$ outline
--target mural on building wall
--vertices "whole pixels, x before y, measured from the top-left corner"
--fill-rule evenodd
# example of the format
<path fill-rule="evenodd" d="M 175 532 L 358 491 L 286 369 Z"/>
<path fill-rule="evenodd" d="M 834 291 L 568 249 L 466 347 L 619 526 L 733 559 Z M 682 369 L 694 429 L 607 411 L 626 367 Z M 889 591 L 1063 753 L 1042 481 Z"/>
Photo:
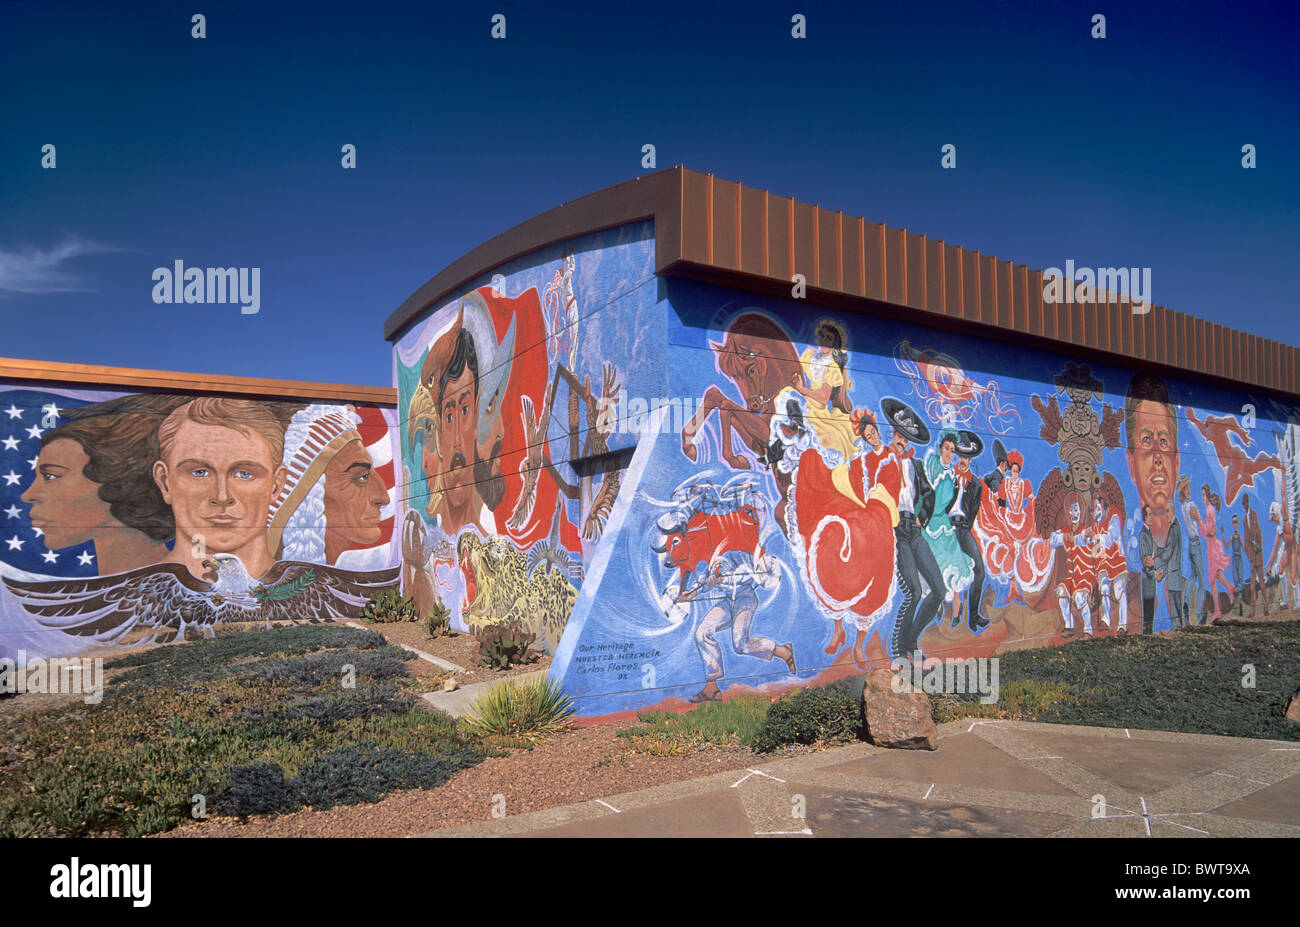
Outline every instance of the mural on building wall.
<path fill-rule="evenodd" d="M 1229 610 L 1251 612 L 1294 603 L 1297 592 L 1300 410 L 1265 399 L 989 341 L 753 297 L 683 281 L 669 282 L 668 342 L 674 389 L 699 400 L 695 414 L 669 436 L 655 423 L 645 431 L 624 479 L 636 488 L 616 515 L 621 530 L 590 566 L 601 582 L 582 591 L 553 668 L 585 715 L 713 701 L 742 690 L 773 692 L 922 656 L 987 656 L 1012 648 L 1206 623 Z"/>
<path fill-rule="evenodd" d="M 663 341 L 650 224 L 638 223 L 548 249 L 501 269 L 495 283 L 472 287 L 413 324 L 396 345 L 404 493 L 401 520 L 402 583 L 422 613 L 438 602 L 449 607 L 454 627 L 474 632 L 501 621 L 517 621 L 537 635 L 538 647 L 555 651 L 586 575 L 585 566 L 604 534 L 622 485 L 619 453 L 635 445 L 635 432 L 619 425 L 623 409 L 647 394 L 661 394 Z"/>
<path fill-rule="evenodd" d="M 398 580 L 393 535 L 392 410 L 366 405 L 319 404 L 171 394 L 125 394 L 25 386 L 0 389 L 0 621 L 0 656 L 66 654 L 103 646 L 215 636 L 219 630 L 354 618 L 372 593 Z"/>

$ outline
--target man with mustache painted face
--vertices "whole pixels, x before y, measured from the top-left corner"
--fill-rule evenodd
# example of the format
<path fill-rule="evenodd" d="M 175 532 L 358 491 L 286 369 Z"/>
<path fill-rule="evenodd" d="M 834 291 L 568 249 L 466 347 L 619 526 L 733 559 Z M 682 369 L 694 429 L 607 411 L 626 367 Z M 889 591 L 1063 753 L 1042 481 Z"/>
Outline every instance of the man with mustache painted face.
<path fill-rule="evenodd" d="M 454 534 L 470 523 L 487 533 L 496 532 L 492 513 L 500 504 L 505 492 L 505 479 L 499 469 L 504 433 L 500 408 L 510 367 L 514 331 L 513 324 L 501 346 L 496 344 L 490 316 L 478 293 L 471 293 L 464 298 L 454 324 L 432 345 L 421 371 L 421 384 L 412 403 L 412 430 L 424 433 L 422 461 L 429 488 L 428 514 L 440 520 L 444 532 Z M 505 363 L 491 363 L 501 357 Z"/>

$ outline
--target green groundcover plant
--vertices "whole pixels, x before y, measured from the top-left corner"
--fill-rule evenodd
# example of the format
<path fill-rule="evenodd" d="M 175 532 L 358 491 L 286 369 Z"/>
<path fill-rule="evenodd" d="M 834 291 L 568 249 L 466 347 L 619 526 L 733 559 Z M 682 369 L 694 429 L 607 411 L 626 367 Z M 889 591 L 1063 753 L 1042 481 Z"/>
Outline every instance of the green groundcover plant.
<path fill-rule="evenodd" d="M 108 670 L 128 668 L 108 682 L 102 702 L 94 705 L 79 703 L 9 722 L 0 739 L 0 836 L 143 835 L 167 830 L 199 815 L 246 815 L 374 801 L 394 789 L 438 786 L 457 770 L 478 763 L 490 751 L 460 731 L 450 716 L 423 706 L 405 669 L 411 653 L 390 645 L 376 632 L 336 627 L 301 627 L 270 630 L 159 648 L 111 661 Z"/>

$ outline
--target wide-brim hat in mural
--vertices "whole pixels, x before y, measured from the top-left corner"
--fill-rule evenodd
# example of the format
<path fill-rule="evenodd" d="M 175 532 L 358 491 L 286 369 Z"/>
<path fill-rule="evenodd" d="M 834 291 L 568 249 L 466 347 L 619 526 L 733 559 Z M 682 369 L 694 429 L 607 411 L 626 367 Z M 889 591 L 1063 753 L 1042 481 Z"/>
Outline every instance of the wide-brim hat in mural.
<path fill-rule="evenodd" d="M 927 444 L 930 439 L 929 429 L 917 411 L 905 403 L 892 397 L 887 397 L 881 400 L 881 408 L 884 415 L 895 429 L 900 432 L 911 441 L 918 444 Z"/>
<path fill-rule="evenodd" d="M 958 430 L 955 448 L 957 456 L 969 459 L 977 457 L 983 452 L 984 446 L 980 437 L 973 432 L 966 430 Z"/>
<path fill-rule="evenodd" d="M 995 464 L 1001 464 L 1007 461 L 1007 452 L 1004 446 L 1000 440 L 995 439 L 992 446 Z"/>

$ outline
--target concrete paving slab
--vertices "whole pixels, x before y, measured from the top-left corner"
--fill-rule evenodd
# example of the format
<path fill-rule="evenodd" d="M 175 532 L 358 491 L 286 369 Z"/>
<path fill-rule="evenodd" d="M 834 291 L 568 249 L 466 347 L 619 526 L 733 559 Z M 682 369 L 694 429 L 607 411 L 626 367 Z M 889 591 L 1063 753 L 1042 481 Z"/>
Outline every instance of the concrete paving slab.
<path fill-rule="evenodd" d="M 543 837 L 754 837 L 754 830 L 735 790 L 721 789 L 694 796 L 635 810 L 618 813 L 611 811 L 605 816 L 537 830 L 526 836 Z"/>
<path fill-rule="evenodd" d="M 1282 823 L 1300 826 L 1300 774 L 1267 787 L 1261 788 L 1244 797 L 1214 809 L 1217 814 L 1239 818 Z"/>
<path fill-rule="evenodd" d="M 1272 837 L 1299 838 L 1300 752 L 1274 742 L 1201 735 L 1009 722 L 974 725 L 954 722 L 940 726 L 939 751 L 888 751 L 862 743 L 754 763 L 754 767 L 435 833 L 427 836 L 748 836 L 773 834 L 797 838 L 835 836 Z M 1104 817 L 1093 818 L 1097 793 L 1105 797 Z M 792 808 L 802 805 L 802 826 Z"/>
<path fill-rule="evenodd" d="M 1231 745 L 1166 742 L 1135 738 L 1103 738 L 1039 731 L 1030 738 L 1044 749 L 1045 754 L 1057 755 L 1135 794 L 1151 794 L 1163 790 L 1191 777 L 1208 773 L 1268 749 L 1261 743 L 1258 747 L 1245 740 Z"/>
<path fill-rule="evenodd" d="M 1070 817 L 1042 812 L 974 807 L 859 794 L 828 789 L 805 783 L 791 782 L 789 786 L 791 794 L 802 794 L 807 800 L 807 825 L 817 837 L 984 837 L 1044 836 L 1072 824 Z"/>
<path fill-rule="evenodd" d="M 828 772 L 901 779 L 912 781 L 1059 795 L 1074 794 L 1068 788 L 1010 756 L 971 732 L 943 739 L 939 751 L 892 751 L 826 768 Z"/>

